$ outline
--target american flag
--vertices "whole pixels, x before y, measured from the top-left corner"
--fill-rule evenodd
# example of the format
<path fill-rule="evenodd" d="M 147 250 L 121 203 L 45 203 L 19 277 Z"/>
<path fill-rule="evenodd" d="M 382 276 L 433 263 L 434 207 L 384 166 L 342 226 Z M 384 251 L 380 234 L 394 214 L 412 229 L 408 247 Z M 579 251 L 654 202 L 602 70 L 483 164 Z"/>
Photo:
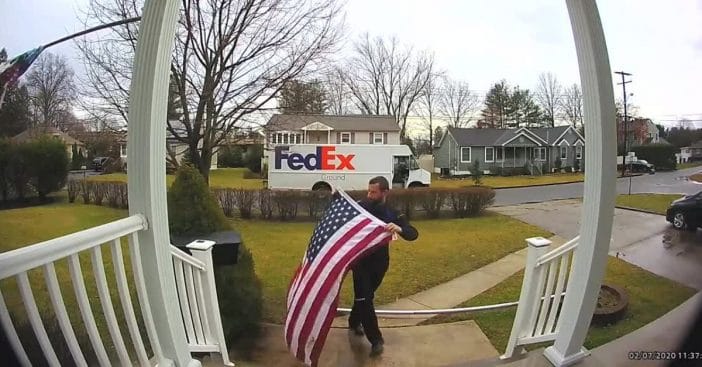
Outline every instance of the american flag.
<path fill-rule="evenodd" d="M 6 93 L 7 93 L 8 89 L 16 84 L 19 78 L 32 64 L 43 50 L 43 45 L 18 56 L 9 61 L 4 62 L 0 62 L 0 107 L 2 107 Z"/>
<path fill-rule="evenodd" d="M 373 249 L 391 236 L 385 229 L 385 223 L 377 219 L 362 208 L 345 193 L 339 189 L 334 195 L 332 201 L 314 231 L 306 252 L 290 284 L 287 297 L 287 312 L 284 331 L 288 350 L 299 360 L 308 365 L 316 366 L 335 314 L 342 281 L 351 264 L 361 256 Z"/>

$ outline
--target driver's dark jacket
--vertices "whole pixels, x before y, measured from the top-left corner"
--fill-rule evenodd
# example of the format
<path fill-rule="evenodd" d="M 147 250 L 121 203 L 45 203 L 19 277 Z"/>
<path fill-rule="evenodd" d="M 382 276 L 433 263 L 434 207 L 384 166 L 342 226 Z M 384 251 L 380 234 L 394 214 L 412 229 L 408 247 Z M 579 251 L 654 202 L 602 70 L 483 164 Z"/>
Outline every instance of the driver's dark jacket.
<path fill-rule="evenodd" d="M 383 203 L 375 204 L 367 200 L 362 200 L 358 203 L 371 214 L 385 223 L 392 223 L 396 224 L 402 228 L 402 233 L 398 234 L 404 239 L 410 241 L 417 239 L 418 233 L 415 227 L 411 226 L 404 215 L 398 215 L 397 212 Z M 368 270 L 377 273 L 377 272 L 384 273 L 387 269 L 389 265 L 389 247 L 390 239 L 387 239 L 373 251 L 369 253 L 362 258 L 353 266 L 353 270 Z"/>

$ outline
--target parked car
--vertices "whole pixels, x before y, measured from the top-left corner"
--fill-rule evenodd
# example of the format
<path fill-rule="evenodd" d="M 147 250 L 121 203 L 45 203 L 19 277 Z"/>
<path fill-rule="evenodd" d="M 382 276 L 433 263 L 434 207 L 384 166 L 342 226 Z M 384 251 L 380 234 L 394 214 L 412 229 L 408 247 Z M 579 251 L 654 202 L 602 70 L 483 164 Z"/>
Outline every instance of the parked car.
<path fill-rule="evenodd" d="M 672 224 L 677 229 L 695 230 L 702 225 L 702 192 L 697 193 L 697 194 L 685 196 L 672 202 L 666 212 L 666 220 Z"/>
<path fill-rule="evenodd" d="M 93 159 L 93 167 L 94 171 L 103 171 L 108 164 L 109 164 L 110 158 L 108 157 L 97 157 Z"/>
<path fill-rule="evenodd" d="M 635 161 L 628 163 L 627 164 L 627 169 L 631 170 L 631 172 L 640 172 L 654 174 L 655 172 L 655 167 L 654 165 L 649 163 L 645 160 L 635 160 Z"/>

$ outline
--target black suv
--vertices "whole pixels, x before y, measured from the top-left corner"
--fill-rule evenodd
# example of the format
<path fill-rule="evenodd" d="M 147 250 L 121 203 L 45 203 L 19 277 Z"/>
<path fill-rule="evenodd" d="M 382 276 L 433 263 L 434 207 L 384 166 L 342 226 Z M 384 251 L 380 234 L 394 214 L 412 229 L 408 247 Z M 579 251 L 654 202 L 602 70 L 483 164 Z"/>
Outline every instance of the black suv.
<path fill-rule="evenodd" d="M 677 229 L 695 230 L 702 225 L 702 192 L 692 195 L 688 195 L 672 202 L 666 213 L 666 220 L 671 223 Z"/>
<path fill-rule="evenodd" d="M 109 157 L 96 157 L 93 161 L 93 167 L 94 171 L 103 171 L 107 165 L 109 163 L 110 159 Z"/>

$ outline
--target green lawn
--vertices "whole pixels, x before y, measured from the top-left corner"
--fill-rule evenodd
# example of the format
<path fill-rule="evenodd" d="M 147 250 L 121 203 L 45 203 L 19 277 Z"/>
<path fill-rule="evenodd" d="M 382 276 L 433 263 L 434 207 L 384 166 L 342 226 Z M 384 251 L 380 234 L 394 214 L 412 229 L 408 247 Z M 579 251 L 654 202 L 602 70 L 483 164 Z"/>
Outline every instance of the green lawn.
<path fill-rule="evenodd" d="M 578 182 L 584 181 L 584 173 L 559 173 L 540 176 L 529 176 L 525 175 L 515 176 L 482 176 L 482 185 L 494 188 L 505 188 L 525 186 L 530 186 Z M 469 177 L 461 179 L 459 178 L 452 179 L 444 178 L 440 178 L 435 173 L 432 177 L 432 187 L 445 187 L 449 188 L 473 186 L 473 179 Z"/>
<path fill-rule="evenodd" d="M 674 194 L 633 194 L 631 195 L 618 195 L 616 199 L 616 205 L 618 206 L 639 209 L 664 215 L 671 202 L 681 197 L 680 195 Z"/>
<path fill-rule="evenodd" d="M 684 169 L 691 168 L 695 167 L 702 166 L 702 161 L 695 161 L 697 162 L 693 162 L 683 163 L 677 164 L 676 168 L 679 170 Z"/>
<path fill-rule="evenodd" d="M 377 304 L 388 303 L 444 282 L 483 266 L 524 247 L 524 239 L 533 236 L 551 236 L 548 232 L 501 215 L 491 214 L 479 218 L 463 219 L 422 220 L 413 222 L 421 236 L 414 242 L 398 241 L 391 246 L 391 263 L 390 268 L 376 296 Z M 257 273 L 263 282 L 264 314 L 267 321 L 280 322 L 284 314 L 284 299 L 289 282 L 304 252 L 314 223 L 283 223 L 234 220 L 234 227 L 240 231 L 254 257 Z M 349 275 L 343 287 L 339 306 L 351 306 L 352 296 Z"/>
<path fill-rule="evenodd" d="M 624 318 L 616 324 L 608 326 L 591 326 L 584 347 L 591 349 L 623 336 L 647 324 L 668 312 L 695 294 L 695 290 L 686 287 L 613 257 L 609 257 L 605 278 L 605 282 L 621 286 L 628 292 L 629 298 L 628 310 Z M 516 311 L 516 306 L 507 310 L 482 312 L 474 314 L 460 314 L 448 316 L 438 316 L 424 322 L 423 325 L 474 319 L 499 352 L 505 351 Z M 523 272 L 519 272 L 501 283 L 458 307 L 476 306 L 518 301 L 522 284 Z M 535 349 L 549 344 L 532 345 L 529 349 Z"/>
<path fill-rule="evenodd" d="M 222 168 L 216 170 L 210 171 L 210 187 L 236 188 L 259 189 L 263 188 L 263 179 L 250 179 L 244 178 L 244 174 L 249 170 L 246 168 Z M 127 182 L 127 175 L 123 173 L 105 174 L 104 175 L 92 176 L 88 180 L 103 181 L 116 181 Z M 175 178 L 175 175 L 167 175 L 166 178 L 168 187 L 172 184 Z"/>
<path fill-rule="evenodd" d="M 393 301 L 449 280 L 494 261 L 525 246 L 524 239 L 535 236 L 550 236 L 548 232 L 501 215 L 489 213 L 483 217 L 467 219 L 422 220 L 414 222 L 420 233 L 419 239 L 414 242 L 397 241 L 391 248 L 391 267 L 377 296 L 379 304 Z M 249 220 L 232 220 L 233 227 L 241 233 L 254 258 L 257 273 L 263 284 L 265 321 L 281 322 L 284 312 L 284 299 L 286 290 L 293 273 L 303 255 L 315 223 L 294 222 L 290 223 Z M 91 205 L 59 203 L 54 205 L 21 209 L 0 211 L 0 251 L 6 251 L 91 227 L 126 216 L 127 211 Z M 346 306 L 351 304 L 350 282 L 345 282 L 340 304 Z M 85 259 L 86 273 L 91 274 L 89 259 Z M 35 274 L 38 284 L 44 282 L 40 274 Z M 107 251 L 103 250 L 106 264 L 110 263 Z"/>

